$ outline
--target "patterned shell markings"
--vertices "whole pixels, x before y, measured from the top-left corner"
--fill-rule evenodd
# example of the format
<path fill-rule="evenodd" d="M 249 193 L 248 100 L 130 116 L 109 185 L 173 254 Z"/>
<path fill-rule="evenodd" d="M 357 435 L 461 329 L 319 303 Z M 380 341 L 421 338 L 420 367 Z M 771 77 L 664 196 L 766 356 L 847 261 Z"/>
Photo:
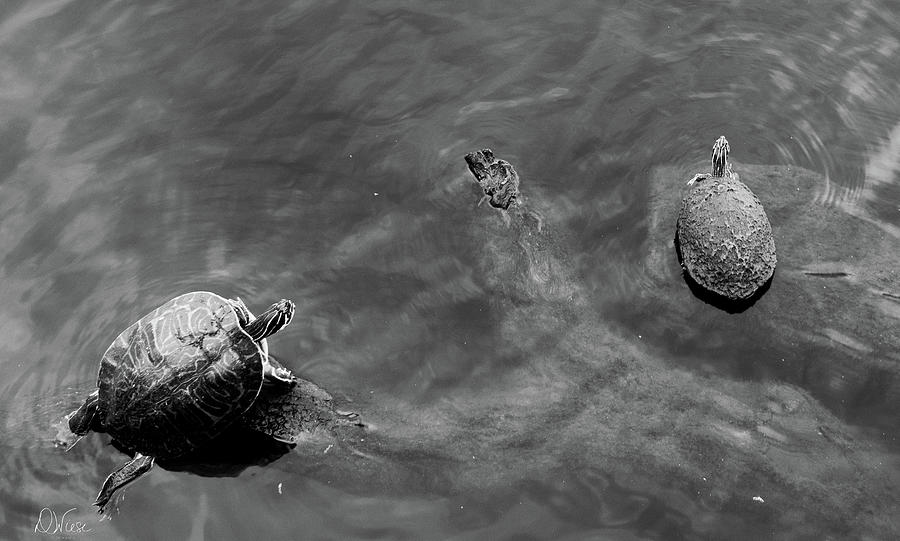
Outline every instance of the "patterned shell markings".
<path fill-rule="evenodd" d="M 143 317 L 119 335 L 103 356 L 98 378 L 99 396 L 99 414 L 106 431 L 128 448 L 156 457 L 177 456 L 212 439 L 254 403 L 262 384 L 262 360 L 259 348 L 239 327 L 234 310 L 225 299 L 211 293 L 197 292 L 176 297 Z"/>
<path fill-rule="evenodd" d="M 736 176 L 732 178 L 710 178 L 701 182 L 691 190 L 684 199 L 677 223 L 678 241 L 684 268 L 694 280 L 706 289 L 732 300 L 748 299 L 772 277 L 777 261 L 771 225 L 759 200 Z"/>

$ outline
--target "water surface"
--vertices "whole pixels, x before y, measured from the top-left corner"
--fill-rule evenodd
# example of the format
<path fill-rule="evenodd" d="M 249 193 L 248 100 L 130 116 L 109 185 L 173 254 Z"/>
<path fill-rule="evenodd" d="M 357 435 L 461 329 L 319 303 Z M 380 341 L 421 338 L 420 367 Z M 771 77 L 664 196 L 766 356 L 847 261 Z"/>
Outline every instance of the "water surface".
<path fill-rule="evenodd" d="M 87 523 L 89 539 L 760 539 L 889 538 L 898 536 L 898 398 L 897 334 L 869 332 L 837 308 L 851 293 L 838 287 L 828 303 L 808 302 L 808 318 L 777 318 L 778 286 L 746 313 L 729 315 L 692 298 L 672 300 L 647 268 L 654 171 L 702 165 L 716 136 L 725 133 L 739 162 L 804 167 L 818 176 L 815 203 L 875 226 L 890 247 L 900 238 L 900 68 L 900 9 L 890 1 L 796 3 L 762 2 L 287 2 L 116 2 L 96 0 L 15 0 L 0 5 L 0 328 L 1 538 L 31 538 L 44 507 Z M 156 469 L 126 491 L 110 521 L 99 521 L 90 506 L 105 476 L 126 458 L 95 434 L 66 454 L 52 446 L 49 424 L 78 404 L 94 383 L 100 356 L 118 331 L 176 294 L 200 289 L 241 297 L 257 312 L 283 296 L 297 302 L 296 318 L 269 345 L 296 372 L 321 384 L 368 419 L 373 437 L 329 450 L 327 440 L 311 441 L 270 463 L 215 477 Z M 461 155 L 486 146 L 517 166 L 528 203 L 545 221 L 540 235 L 481 206 Z M 900 294 L 896 253 L 878 253 L 885 291 Z"/>

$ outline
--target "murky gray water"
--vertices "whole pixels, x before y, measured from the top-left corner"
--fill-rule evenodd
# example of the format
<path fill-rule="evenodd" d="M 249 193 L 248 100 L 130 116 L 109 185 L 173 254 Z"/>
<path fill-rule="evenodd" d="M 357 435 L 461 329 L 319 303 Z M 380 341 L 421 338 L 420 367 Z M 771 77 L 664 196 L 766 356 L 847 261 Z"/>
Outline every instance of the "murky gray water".
<path fill-rule="evenodd" d="M 900 139 L 900 9 L 891 1 L 793 3 L 597 2 L 145 2 L 9 0 L 0 11 L 0 539 L 56 538 L 48 512 L 85 525 L 72 539 L 884 539 L 900 537 L 899 355 Z M 100 356 L 118 332 L 177 293 L 200 289 L 241 297 L 257 312 L 283 296 L 298 302 L 296 318 L 269 345 L 294 371 L 322 385 L 371 423 L 367 441 L 314 439 L 267 464 L 193 473 L 159 468 L 127 488 L 110 520 L 100 521 L 90 506 L 105 476 L 126 457 L 93 434 L 67 454 L 53 447 L 51 425 L 93 388 Z M 731 316 L 694 298 L 672 270 L 675 255 L 665 241 L 665 179 L 701 168 L 714 138 L 728 135 L 737 164 L 789 165 L 809 169 L 794 201 L 773 188 L 770 215 L 782 254 L 771 290 L 751 309 Z M 540 234 L 481 206 L 461 155 L 486 145 L 517 166 L 528 203 L 545 221 Z M 774 170 L 746 168 L 760 178 Z M 781 169 L 771 182 L 789 182 Z"/>

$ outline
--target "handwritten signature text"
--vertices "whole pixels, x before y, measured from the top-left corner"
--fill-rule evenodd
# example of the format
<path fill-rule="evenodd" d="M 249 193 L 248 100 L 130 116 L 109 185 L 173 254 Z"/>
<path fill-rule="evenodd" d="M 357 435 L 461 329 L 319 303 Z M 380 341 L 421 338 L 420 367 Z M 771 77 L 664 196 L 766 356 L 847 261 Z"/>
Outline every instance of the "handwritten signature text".
<path fill-rule="evenodd" d="M 74 534 L 87 533 L 92 531 L 84 521 L 69 520 L 71 519 L 67 516 L 78 508 L 70 508 L 60 515 L 56 511 L 46 507 L 41 510 L 37 521 L 34 528 L 34 533 L 47 534 Z"/>

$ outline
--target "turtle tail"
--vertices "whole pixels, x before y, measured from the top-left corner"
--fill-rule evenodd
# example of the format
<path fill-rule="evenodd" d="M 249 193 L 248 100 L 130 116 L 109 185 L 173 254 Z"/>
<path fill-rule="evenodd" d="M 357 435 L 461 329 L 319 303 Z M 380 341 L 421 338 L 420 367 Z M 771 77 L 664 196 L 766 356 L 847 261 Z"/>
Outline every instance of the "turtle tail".
<path fill-rule="evenodd" d="M 102 514 L 106 512 L 106 507 L 115 491 L 123 487 L 136 479 L 151 469 L 155 459 L 138 453 L 135 458 L 122 466 L 109 475 L 105 481 L 98 495 L 94 505 L 98 506 L 98 512 Z"/>

